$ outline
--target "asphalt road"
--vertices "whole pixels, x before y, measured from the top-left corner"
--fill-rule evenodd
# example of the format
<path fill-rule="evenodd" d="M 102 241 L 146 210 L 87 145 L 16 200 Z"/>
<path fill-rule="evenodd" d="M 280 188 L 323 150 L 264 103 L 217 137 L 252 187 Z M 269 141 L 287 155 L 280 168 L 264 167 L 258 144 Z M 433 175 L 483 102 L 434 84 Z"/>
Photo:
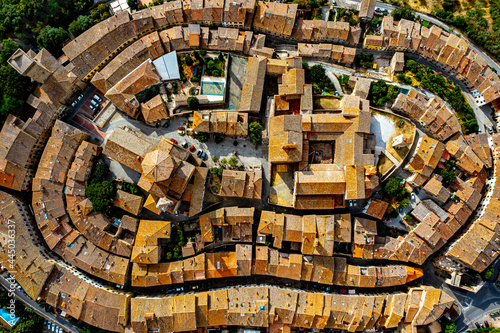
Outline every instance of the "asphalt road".
<path fill-rule="evenodd" d="M 80 331 L 65 319 L 47 312 L 43 309 L 33 300 L 27 295 L 16 288 L 14 292 L 17 300 L 22 302 L 26 306 L 32 309 L 37 314 L 45 319 L 54 323 L 65 330 L 66 332 L 81 333 Z M 0 283 L 6 290 L 10 290 L 10 284 L 4 276 L 0 276 Z"/>

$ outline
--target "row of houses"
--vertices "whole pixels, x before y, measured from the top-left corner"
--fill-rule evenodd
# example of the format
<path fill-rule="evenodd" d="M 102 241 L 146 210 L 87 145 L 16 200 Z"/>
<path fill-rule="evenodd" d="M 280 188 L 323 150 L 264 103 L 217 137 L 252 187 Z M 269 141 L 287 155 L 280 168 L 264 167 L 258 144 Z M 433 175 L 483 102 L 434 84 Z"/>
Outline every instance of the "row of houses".
<path fill-rule="evenodd" d="M 398 265 L 391 265 L 384 267 L 348 265 L 344 257 L 320 256 L 310 256 L 299 254 L 287 253 L 265 246 L 256 246 L 240 244 L 235 244 L 235 251 L 229 252 L 202 253 L 179 261 L 152 264 L 140 263 L 134 263 L 132 270 L 132 287 L 147 287 L 164 286 L 194 281 L 201 281 L 219 278 L 244 277 L 259 275 L 332 285 L 365 288 L 387 287 L 401 285 L 420 278 L 423 274 L 421 269 Z"/>
<path fill-rule="evenodd" d="M 442 291 L 427 287 L 410 289 L 409 293 L 398 293 L 383 295 L 346 295 L 313 293 L 284 288 L 265 286 L 245 286 L 167 297 L 136 297 L 131 300 L 131 324 L 135 332 L 145 333 L 149 330 L 170 331 L 193 331 L 201 328 L 233 326 L 254 327 L 266 327 L 272 332 L 288 332 L 294 328 L 317 329 L 340 329 L 352 332 L 376 328 L 385 329 L 397 328 L 405 332 L 416 332 L 416 326 L 432 323 L 443 314 L 445 310 L 453 306 L 453 299 Z"/>
<path fill-rule="evenodd" d="M 441 291 L 429 287 L 413 288 L 407 293 L 364 295 L 348 295 L 313 293 L 267 286 L 233 288 L 163 297 L 151 297 L 137 296 L 107 288 L 75 270 L 68 264 L 49 258 L 33 236 L 29 212 L 25 204 L 2 191 L 0 195 L 1 214 L 0 219 L 0 261 L 12 272 L 19 283 L 33 299 L 43 299 L 46 303 L 69 316 L 105 330 L 116 332 L 132 329 L 136 332 L 147 332 L 148 328 L 159 328 L 163 330 L 188 331 L 199 328 L 215 328 L 230 325 L 239 325 L 247 327 L 324 328 L 334 327 L 356 331 L 375 327 L 386 328 L 400 327 L 412 331 L 419 325 L 426 325 L 440 318 L 445 310 L 453 306 L 453 299 Z M 13 267 L 9 266 L 8 239 L 9 221 L 15 221 L 16 259 Z M 303 307 L 310 303 L 314 307 Z M 263 319 L 256 321 L 255 317 Z"/>
<path fill-rule="evenodd" d="M 498 231 L 498 219 L 500 215 L 499 206 L 500 208 L 500 194 L 498 189 L 499 171 L 498 165 L 499 155 L 499 136 L 495 135 L 493 139 L 494 173 L 492 179 L 496 180 L 491 185 L 490 189 L 485 198 L 483 211 L 457 240 L 450 245 L 444 256 L 441 260 L 444 262 L 449 262 L 456 264 L 481 272 L 493 263 L 500 253 L 499 243 L 500 239 Z M 475 202 L 479 203 L 479 199 Z"/>
<path fill-rule="evenodd" d="M 363 219 L 356 219 L 354 228 L 355 232 L 353 248 L 353 256 L 368 259 L 383 259 L 396 260 L 421 264 L 431 255 L 443 247 L 451 237 L 457 233 L 467 222 L 479 205 L 487 178 L 486 169 L 491 161 L 488 143 L 471 136 L 464 138 L 462 134 L 458 133 L 451 138 L 446 144 L 426 136 L 420 138 L 410 162 L 406 167 L 413 175 L 406 179 L 411 186 L 419 187 L 432 198 L 420 202 L 410 213 L 414 220 L 411 224 L 409 234 L 396 238 L 378 235 L 375 221 Z M 441 176 L 433 173 L 436 168 L 444 169 L 445 165 L 452 157 L 456 159 L 455 170 L 459 175 L 456 179 L 447 189 L 442 185 Z M 476 155 L 467 141 L 473 142 L 478 152 L 485 151 L 480 158 Z M 378 218 L 382 217 L 388 204 L 382 213 Z"/>

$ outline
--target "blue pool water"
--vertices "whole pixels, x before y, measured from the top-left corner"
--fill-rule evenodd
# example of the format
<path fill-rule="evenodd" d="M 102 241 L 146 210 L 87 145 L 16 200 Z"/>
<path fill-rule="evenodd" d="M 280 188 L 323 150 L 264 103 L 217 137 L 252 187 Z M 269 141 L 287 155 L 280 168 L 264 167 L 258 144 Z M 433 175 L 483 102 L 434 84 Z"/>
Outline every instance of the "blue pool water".
<path fill-rule="evenodd" d="M 19 319 L 19 317 L 15 317 L 12 319 L 9 311 L 3 308 L 0 308 L 0 317 L 6 321 L 9 325 L 14 326 L 17 322 Z"/>

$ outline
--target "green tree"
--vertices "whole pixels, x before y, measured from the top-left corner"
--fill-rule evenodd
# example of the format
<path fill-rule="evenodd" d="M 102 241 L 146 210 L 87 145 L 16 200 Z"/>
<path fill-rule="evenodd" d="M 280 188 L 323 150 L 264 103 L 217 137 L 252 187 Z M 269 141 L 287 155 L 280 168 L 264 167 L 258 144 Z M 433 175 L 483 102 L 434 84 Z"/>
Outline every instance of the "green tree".
<path fill-rule="evenodd" d="M 402 19 L 406 19 L 412 21 L 415 19 L 415 14 L 414 10 L 407 6 L 402 6 L 404 7 L 399 7 L 392 10 L 391 13 L 395 21 L 399 21 Z"/>
<path fill-rule="evenodd" d="M 214 60 L 209 60 L 207 64 L 207 68 L 210 70 L 216 69 L 216 62 L 215 64 Z"/>
<path fill-rule="evenodd" d="M 185 64 L 188 66 L 192 66 L 194 62 L 192 58 L 188 55 L 186 55 L 184 59 Z"/>
<path fill-rule="evenodd" d="M 67 39 L 67 32 L 62 28 L 57 28 L 46 25 L 40 32 L 37 38 L 37 42 L 39 46 L 43 47 L 56 56 L 61 53 L 61 46 L 63 42 Z"/>
<path fill-rule="evenodd" d="M 137 1 L 135 0 L 127 0 L 127 4 L 131 10 L 135 10 L 139 9 L 137 7 Z"/>
<path fill-rule="evenodd" d="M 109 166 L 105 163 L 99 163 L 96 168 L 95 175 L 93 179 L 96 181 L 101 181 L 105 179 L 109 173 Z"/>
<path fill-rule="evenodd" d="M 99 182 L 93 182 L 87 187 L 86 191 L 86 195 L 92 203 L 94 210 L 99 211 L 107 211 L 112 203 L 114 192 L 114 188 L 112 183 L 108 181 L 103 181 Z"/>
<path fill-rule="evenodd" d="M 260 123 L 253 121 L 255 122 L 250 123 L 249 126 L 249 133 L 250 139 L 254 145 L 259 145 L 262 141 L 262 126 Z"/>
<path fill-rule="evenodd" d="M 197 109 L 199 105 L 199 100 L 195 97 L 189 97 L 187 100 L 187 102 L 188 106 L 192 109 Z"/>
<path fill-rule="evenodd" d="M 75 37 L 79 36 L 81 34 L 87 30 L 94 25 L 94 22 L 91 17 L 82 15 L 80 15 L 75 21 L 71 22 L 68 29 L 71 34 Z"/>
<path fill-rule="evenodd" d="M 227 159 L 226 158 L 222 158 L 221 160 L 221 164 L 223 165 L 227 164 Z"/>
<path fill-rule="evenodd" d="M 400 206 L 400 207 L 404 208 L 410 205 L 410 201 L 406 198 L 402 200 L 401 200 L 399 204 Z"/>
<path fill-rule="evenodd" d="M 306 72 L 306 80 L 307 78 L 309 82 L 321 83 L 319 82 L 325 82 L 327 79 L 325 72 L 325 70 L 322 66 L 318 64 L 311 67 L 309 71 Z"/>
<path fill-rule="evenodd" d="M 456 333 L 456 324 L 454 323 L 449 323 L 449 322 L 445 325 L 445 329 L 444 332 L 447 333 Z"/>
<path fill-rule="evenodd" d="M 454 171 L 450 168 L 451 169 L 442 169 L 440 173 L 440 174 L 442 178 L 442 183 L 444 187 L 447 187 L 456 180 L 456 175 Z"/>
<path fill-rule="evenodd" d="M 408 59 L 405 65 L 407 70 L 411 71 L 413 73 L 417 73 L 419 66 L 418 62 L 414 61 L 416 60 Z"/>
<path fill-rule="evenodd" d="M 228 162 L 230 166 L 234 168 L 235 167 L 238 165 L 238 159 L 234 156 L 230 157 L 230 158 Z"/>
<path fill-rule="evenodd" d="M 389 179 L 386 184 L 385 183 L 384 189 L 387 194 L 388 195 L 394 197 L 404 197 L 407 193 L 407 191 L 402 184 L 403 180 L 401 177 L 396 177 L 394 178 L 389 178 Z"/>
<path fill-rule="evenodd" d="M 19 46 L 16 42 L 9 38 L 8 39 L 4 39 L 2 42 L 2 49 L 0 52 L 0 61 L 2 66 L 8 63 L 7 62 L 7 61 L 10 57 L 19 47 Z"/>
<path fill-rule="evenodd" d="M 211 75 L 217 77 L 221 75 L 219 74 L 221 74 L 219 70 L 215 69 L 211 72 Z"/>
<path fill-rule="evenodd" d="M 218 157 L 217 156 L 213 156 L 212 159 L 213 162 L 216 163 L 218 162 Z"/>

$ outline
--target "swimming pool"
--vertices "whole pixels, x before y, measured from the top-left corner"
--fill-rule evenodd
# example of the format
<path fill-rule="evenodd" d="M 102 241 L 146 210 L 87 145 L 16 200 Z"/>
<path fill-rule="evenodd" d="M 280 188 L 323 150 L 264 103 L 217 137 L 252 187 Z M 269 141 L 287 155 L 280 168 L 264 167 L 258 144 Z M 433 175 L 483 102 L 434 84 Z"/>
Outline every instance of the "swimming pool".
<path fill-rule="evenodd" d="M 3 308 L 0 308 L 0 317 L 11 326 L 14 326 L 17 322 L 19 319 L 19 317 L 16 317 L 12 318 L 9 311 Z"/>

